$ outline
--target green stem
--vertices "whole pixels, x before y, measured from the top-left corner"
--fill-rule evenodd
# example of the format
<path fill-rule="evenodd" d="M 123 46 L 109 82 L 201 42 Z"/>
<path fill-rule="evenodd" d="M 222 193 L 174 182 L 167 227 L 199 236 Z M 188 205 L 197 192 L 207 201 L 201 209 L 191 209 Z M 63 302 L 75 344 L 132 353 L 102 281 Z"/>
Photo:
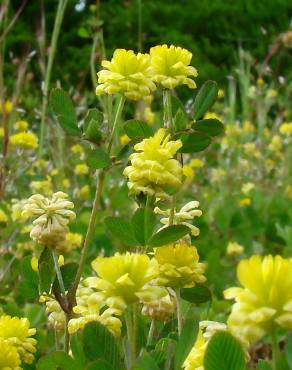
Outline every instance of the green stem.
<path fill-rule="evenodd" d="M 68 331 L 68 324 L 70 319 L 70 315 L 69 314 L 65 314 L 65 328 L 64 345 L 64 349 L 66 353 L 69 353 L 70 335 Z"/>
<path fill-rule="evenodd" d="M 164 117 L 164 128 L 168 130 L 171 133 L 173 129 L 172 126 L 172 116 L 171 97 L 171 93 L 169 89 L 164 89 L 163 92 L 163 99 Z"/>
<path fill-rule="evenodd" d="M 149 331 L 147 339 L 146 346 L 150 346 L 153 336 L 155 329 L 155 320 L 153 319 L 152 318 Z"/>
<path fill-rule="evenodd" d="M 108 150 L 109 156 L 111 153 L 112 147 L 115 135 L 121 116 L 122 112 L 125 102 L 125 97 L 126 96 L 122 95 L 119 102 L 115 116 L 115 117 L 109 141 Z"/>
<path fill-rule="evenodd" d="M 59 0 L 55 21 L 49 51 L 48 63 L 46 68 L 44 85 L 43 88 L 43 94 L 41 115 L 40 132 L 40 137 L 39 150 L 38 154 L 41 158 L 43 151 L 44 140 L 45 132 L 46 122 L 48 103 L 48 94 L 50 86 L 51 74 L 56 51 L 57 44 L 64 15 L 68 0 Z"/>
<path fill-rule="evenodd" d="M 142 0 L 138 0 L 138 7 L 137 5 L 138 11 L 138 51 L 141 52 L 142 52 Z"/>
<path fill-rule="evenodd" d="M 176 200 L 176 196 L 174 194 L 172 197 L 172 201 L 170 213 L 169 220 L 169 226 L 173 225 L 175 213 Z"/>
<path fill-rule="evenodd" d="M 133 332 L 134 330 L 132 316 L 131 308 L 128 308 L 125 312 L 125 320 L 127 331 L 127 335 L 129 346 L 129 354 L 127 363 L 128 365 L 128 370 L 131 370 L 133 367 L 135 359 L 135 357 L 134 352 L 135 354 L 134 345 L 135 347 L 134 340 Z"/>
<path fill-rule="evenodd" d="M 95 198 L 93 204 L 92 210 L 86 235 L 83 247 L 79 264 L 78 268 L 72 288 L 70 290 L 68 300 L 68 307 L 70 311 L 71 311 L 75 303 L 76 292 L 85 264 L 86 259 L 90 243 L 93 237 L 96 218 L 102 192 L 104 184 L 106 169 L 102 169 L 99 174 L 96 189 Z"/>
<path fill-rule="evenodd" d="M 182 316 L 181 305 L 180 290 L 178 287 L 175 291 L 176 295 L 177 311 L 177 315 L 178 329 L 178 333 L 180 337 L 182 330 Z"/>
<path fill-rule="evenodd" d="M 272 332 L 271 336 L 272 342 L 272 348 L 273 366 L 273 370 L 277 370 L 277 366 L 279 361 L 279 354 L 280 356 L 278 341 L 276 330 L 274 329 Z"/>

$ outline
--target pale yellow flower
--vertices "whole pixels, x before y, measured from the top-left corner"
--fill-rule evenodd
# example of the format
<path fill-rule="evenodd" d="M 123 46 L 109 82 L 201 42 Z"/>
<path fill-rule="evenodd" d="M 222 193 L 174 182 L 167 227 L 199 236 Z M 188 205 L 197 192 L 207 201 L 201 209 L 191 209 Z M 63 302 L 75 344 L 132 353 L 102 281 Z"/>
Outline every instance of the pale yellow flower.
<path fill-rule="evenodd" d="M 230 288 L 224 291 L 224 295 L 226 299 L 235 299 L 236 303 L 233 305 L 231 313 L 228 319 L 228 326 L 235 335 L 243 338 L 249 342 L 255 342 L 278 327 L 291 330 L 292 328 L 292 259 L 286 259 L 280 256 L 263 256 L 255 255 L 247 259 L 241 261 L 237 268 L 237 276 L 242 287 L 236 287 Z"/>
<path fill-rule="evenodd" d="M 150 58 L 149 54 L 143 54 L 139 53 L 136 55 L 132 50 L 116 49 L 111 61 L 102 61 L 102 65 L 105 69 L 98 72 L 98 82 L 99 84 L 96 89 L 96 95 L 121 93 L 125 95 L 125 97 L 129 99 L 138 100 L 146 96 L 150 95 L 152 91 L 156 89 L 156 87 L 152 80 L 152 73 L 150 63 Z"/>
<path fill-rule="evenodd" d="M 79 189 L 78 189 L 76 194 L 77 198 L 83 199 L 87 199 L 89 197 L 90 193 L 90 189 L 89 185 L 85 185 L 83 186 Z"/>
<path fill-rule="evenodd" d="M 255 157 L 256 158 L 260 158 L 261 156 L 261 154 L 259 150 L 257 149 L 256 144 L 257 143 L 251 142 L 247 143 L 246 142 L 243 146 L 244 152 L 249 156 Z"/>
<path fill-rule="evenodd" d="M 158 276 L 158 262 L 154 259 L 150 259 L 146 254 L 127 253 L 123 254 L 117 253 L 111 257 L 98 257 L 91 263 L 98 276 L 96 280 L 95 288 L 103 293 L 104 301 L 109 307 L 124 310 L 129 304 L 140 301 L 147 302 L 155 300 L 165 295 L 166 291 L 150 283 Z"/>
<path fill-rule="evenodd" d="M 247 197 L 244 198 L 239 200 L 238 203 L 239 207 L 243 207 L 248 206 L 251 204 L 251 198 Z"/>
<path fill-rule="evenodd" d="M 200 159 L 195 159 L 197 158 L 193 159 L 190 162 L 190 166 L 194 168 L 202 168 L 204 166 L 204 162 Z"/>
<path fill-rule="evenodd" d="M 246 120 L 245 119 L 243 126 L 242 130 L 243 130 L 244 133 L 248 134 L 253 133 L 255 132 L 255 128 L 253 124 L 250 121 Z"/>
<path fill-rule="evenodd" d="M 76 145 L 71 146 L 71 149 L 72 153 L 77 154 L 82 154 L 84 153 L 84 149 L 83 149 L 82 145 L 78 144 L 74 144 Z"/>
<path fill-rule="evenodd" d="M 142 314 L 156 320 L 163 321 L 164 321 L 171 317 L 174 313 L 176 309 L 176 301 L 175 292 L 170 288 L 167 289 L 168 294 L 165 296 L 159 299 L 144 304 L 142 308 Z"/>
<path fill-rule="evenodd" d="M 123 175 L 129 178 L 128 186 L 131 193 L 136 194 L 143 193 L 153 195 L 157 197 L 163 198 L 167 197 L 167 191 L 177 191 L 182 184 L 182 168 L 178 160 L 174 158 L 175 153 L 181 148 L 182 144 L 180 140 L 174 141 L 170 141 L 170 135 L 167 135 L 165 129 L 160 128 L 153 137 L 150 137 L 135 145 L 134 148 L 136 152 L 130 155 L 131 165 L 125 168 Z"/>
<path fill-rule="evenodd" d="M 211 183 L 221 182 L 219 181 L 226 176 L 226 171 L 224 169 L 218 168 L 214 168 L 213 170 L 212 168 L 211 175 Z"/>
<path fill-rule="evenodd" d="M 269 98 L 274 98 L 278 96 L 278 91 L 274 89 L 269 89 L 267 92 L 266 96 Z"/>
<path fill-rule="evenodd" d="M 34 355 L 33 355 L 36 351 L 36 345 L 37 341 L 33 338 L 30 338 L 36 333 L 36 329 L 30 327 L 29 319 L 25 318 L 12 317 L 8 315 L 2 315 L 0 318 L 0 338 L 2 339 L 7 343 L 14 346 L 16 348 L 21 360 L 26 363 L 31 364 L 34 359 Z"/>
<path fill-rule="evenodd" d="M 4 103 L 4 109 L 6 114 L 8 115 L 12 112 L 13 106 L 11 100 L 7 99 Z M 1 103 L 0 104 L 0 113 L 4 114 L 3 113 L 3 107 Z"/>
<path fill-rule="evenodd" d="M 194 178 L 195 177 L 195 173 L 193 169 L 190 165 L 184 165 L 182 169 L 184 176 L 186 177 L 185 182 L 188 184 L 190 184 Z"/>
<path fill-rule="evenodd" d="M 131 140 L 126 134 L 122 135 L 121 135 L 119 139 L 120 139 L 120 144 L 123 145 L 123 146 L 128 144 Z"/>
<path fill-rule="evenodd" d="M 254 183 L 248 182 L 244 184 L 243 183 L 241 190 L 243 194 L 247 194 L 251 192 L 250 191 L 254 189 L 255 187 Z"/>
<path fill-rule="evenodd" d="M 219 99 L 223 99 L 225 97 L 225 93 L 223 89 L 219 89 L 218 92 L 218 97 Z"/>
<path fill-rule="evenodd" d="M 58 250 L 62 252 L 63 253 L 67 253 L 73 250 L 81 247 L 82 242 L 83 238 L 82 234 L 76 233 L 72 233 L 70 232 L 66 234 L 66 238 L 65 240 L 58 244 Z"/>
<path fill-rule="evenodd" d="M 62 184 L 65 189 L 69 189 L 71 185 L 71 183 L 69 179 L 63 179 Z"/>
<path fill-rule="evenodd" d="M 31 182 L 29 186 L 33 192 L 39 192 L 43 194 L 44 195 L 48 196 L 52 194 L 52 180 L 50 176 L 47 176 L 46 180 L 34 181 Z"/>
<path fill-rule="evenodd" d="M 170 244 L 165 246 L 159 247 L 155 249 L 155 259 L 157 260 L 159 268 L 159 275 L 156 281 L 158 285 L 175 288 L 192 287 L 197 283 L 202 283 L 206 281 L 204 274 L 205 266 L 203 263 L 199 263 L 199 257 L 196 247 L 183 243 L 178 243 L 176 244 Z"/>
<path fill-rule="evenodd" d="M 36 149 L 38 146 L 38 139 L 36 135 L 32 132 L 28 131 L 26 132 L 21 132 L 10 136 L 9 142 L 11 146 L 18 147 L 19 147 L 23 149 Z"/>
<path fill-rule="evenodd" d="M 281 151 L 283 147 L 283 143 L 282 138 L 278 135 L 274 135 L 271 140 L 271 141 L 268 146 L 269 150 L 276 153 L 276 154 L 280 152 Z"/>
<path fill-rule="evenodd" d="M 168 46 L 164 44 L 153 47 L 150 50 L 151 64 L 153 71 L 153 79 L 156 83 L 160 84 L 165 88 L 172 89 L 180 85 L 186 85 L 190 88 L 196 88 L 196 83 L 189 77 L 197 77 L 198 74 L 196 69 L 190 65 L 192 57 L 192 53 L 185 49 L 180 47 L 175 47 L 174 45 Z"/>
<path fill-rule="evenodd" d="M 41 295 L 39 299 L 40 304 L 41 303 L 45 303 L 46 307 L 46 313 L 48 316 L 48 326 L 56 330 L 60 331 L 64 331 L 65 327 L 66 318 L 65 314 L 60 305 L 58 301 L 54 298 L 50 296 L 46 295 Z"/>
<path fill-rule="evenodd" d="M 226 254 L 231 256 L 235 255 L 239 255 L 243 253 L 244 251 L 244 247 L 238 243 L 236 242 L 229 242 L 226 249 Z"/>
<path fill-rule="evenodd" d="M 74 208 L 74 204 L 67 199 L 68 195 L 62 192 L 58 192 L 53 194 L 51 198 L 47 198 L 40 194 L 35 194 L 28 199 L 25 205 L 22 213 L 24 217 L 34 217 L 33 227 L 30 233 L 31 238 L 37 242 L 46 246 L 50 246 L 55 247 L 66 238 L 66 235 L 68 231 L 68 223 L 76 217 L 75 213 L 70 209 Z"/>

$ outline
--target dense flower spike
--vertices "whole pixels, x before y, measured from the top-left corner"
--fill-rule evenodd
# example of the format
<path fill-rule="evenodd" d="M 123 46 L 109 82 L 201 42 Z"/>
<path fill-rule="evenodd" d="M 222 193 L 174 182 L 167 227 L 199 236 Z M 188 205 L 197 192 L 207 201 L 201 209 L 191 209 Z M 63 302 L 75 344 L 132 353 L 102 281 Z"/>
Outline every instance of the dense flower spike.
<path fill-rule="evenodd" d="M 160 128 L 153 137 L 148 138 L 137 144 L 133 147 L 137 152 L 130 155 L 131 165 L 125 168 L 123 175 L 129 178 L 128 186 L 130 190 L 130 193 L 135 194 L 143 193 L 152 195 L 163 198 L 167 197 L 166 191 L 170 189 L 173 191 L 177 190 L 182 184 L 182 168 L 179 162 L 174 157 L 175 153 L 181 148 L 182 144 L 181 140 L 169 141 L 171 135 L 166 135 L 165 129 Z"/>
<path fill-rule="evenodd" d="M 226 299 L 235 299 L 236 303 L 233 305 L 231 313 L 228 320 L 228 325 L 235 335 L 243 338 L 250 343 L 258 340 L 278 326 L 288 329 L 292 329 L 292 259 L 285 259 L 278 255 L 274 256 L 269 255 L 264 257 L 255 255 L 250 258 L 240 262 L 237 269 L 237 274 L 239 281 L 243 287 L 235 287 L 225 290 L 224 295 Z"/>
<path fill-rule="evenodd" d="M 36 135 L 34 133 L 30 132 L 21 132 L 16 134 L 15 134 L 10 137 L 10 145 L 15 147 L 19 147 L 23 149 L 36 149 L 38 145 L 38 139 Z"/>
<path fill-rule="evenodd" d="M 105 302 L 109 307 L 124 310 L 127 305 L 138 301 L 149 302 L 158 299 L 166 294 L 165 290 L 150 284 L 158 275 L 158 262 L 154 259 L 150 259 L 146 254 L 127 253 L 123 254 L 117 253 L 111 257 L 97 257 L 92 263 L 93 269 L 98 273 L 98 277 L 94 286 L 103 293 Z"/>
<path fill-rule="evenodd" d="M 199 329 L 197 338 L 195 343 L 191 351 L 184 362 L 183 367 L 186 370 L 204 370 L 203 364 L 204 362 L 204 357 L 208 342 L 216 331 L 227 330 L 227 326 L 222 323 L 211 321 L 201 321 L 199 324 Z"/>
<path fill-rule="evenodd" d="M 8 315 L 2 315 L 0 318 L 0 339 L 4 340 L 7 343 L 14 346 L 16 348 L 21 360 L 26 363 L 31 364 L 34 359 L 34 355 L 33 355 L 36 351 L 36 345 L 37 341 L 33 338 L 30 337 L 36 333 L 36 329 L 30 328 L 30 324 L 27 318 L 12 317 Z"/>
<path fill-rule="evenodd" d="M 22 369 L 18 366 L 20 365 L 20 360 L 19 355 L 16 348 L 12 345 L 6 342 L 4 339 L 0 338 L 0 369 L 3 370 L 20 370 Z"/>
<path fill-rule="evenodd" d="M 150 64 L 150 58 L 149 54 L 143 54 L 139 53 L 136 55 L 132 50 L 116 49 L 111 61 L 103 61 L 101 65 L 105 68 L 98 73 L 98 80 L 99 84 L 96 89 L 96 95 L 107 94 L 113 94 L 120 93 L 124 94 L 126 98 L 134 100 L 140 99 L 149 95 L 154 91 L 156 87 L 152 80 L 152 76 Z"/>
<path fill-rule="evenodd" d="M 202 211 L 198 209 L 196 209 L 200 206 L 198 201 L 193 201 L 189 202 L 184 206 L 177 212 L 175 208 L 173 218 L 173 224 L 177 225 L 181 224 L 185 225 L 189 227 L 193 236 L 198 236 L 200 231 L 198 228 L 191 223 L 189 222 L 192 220 L 196 217 L 200 217 L 202 215 Z M 165 211 L 160 209 L 159 207 L 155 207 L 154 212 L 157 214 L 164 216 L 164 217 L 160 219 L 160 222 L 164 225 L 165 225 L 163 228 L 169 225 L 169 219 L 171 211 L 170 209 L 165 210 Z"/>
<path fill-rule="evenodd" d="M 159 265 L 159 275 L 157 281 L 158 284 L 163 286 L 177 288 L 192 287 L 197 283 L 201 283 L 207 280 L 204 275 L 205 266 L 203 263 L 199 263 L 199 256 L 195 247 L 182 243 L 170 244 L 165 246 L 159 247 L 155 249 L 155 258 Z"/>
<path fill-rule="evenodd" d="M 121 310 L 112 308 L 103 309 L 105 305 L 104 296 L 103 294 L 97 291 L 94 287 L 97 281 L 97 278 L 87 278 L 80 283 L 77 292 L 76 301 L 77 299 L 77 305 L 73 309 L 75 314 L 79 315 L 79 317 L 71 319 L 68 324 L 68 328 L 70 335 L 80 329 L 83 329 L 86 324 L 93 321 L 97 321 L 106 327 L 114 336 L 119 337 L 121 333 L 121 328 L 122 324 L 120 320 L 117 316 L 121 314 Z"/>
<path fill-rule="evenodd" d="M 22 214 L 25 217 L 37 217 L 33 222 L 33 227 L 30 234 L 31 238 L 41 244 L 48 246 L 56 246 L 61 242 L 65 240 L 69 221 L 76 217 L 75 213 L 70 209 L 74 208 L 74 204 L 67 199 L 68 195 L 62 192 L 58 192 L 53 194 L 51 198 L 47 198 L 39 194 L 34 195 L 30 197 L 24 207 Z"/>
<path fill-rule="evenodd" d="M 153 79 L 156 83 L 160 84 L 165 88 L 172 89 L 180 85 L 186 85 L 190 88 L 196 88 L 196 84 L 190 77 L 195 77 L 198 75 L 197 70 L 193 67 L 189 65 L 191 61 L 192 57 L 192 53 L 185 49 L 180 47 L 175 47 L 174 45 L 168 46 L 164 44 L 153 47 L 150 50 L 151 64 L 153 71 Z"/>

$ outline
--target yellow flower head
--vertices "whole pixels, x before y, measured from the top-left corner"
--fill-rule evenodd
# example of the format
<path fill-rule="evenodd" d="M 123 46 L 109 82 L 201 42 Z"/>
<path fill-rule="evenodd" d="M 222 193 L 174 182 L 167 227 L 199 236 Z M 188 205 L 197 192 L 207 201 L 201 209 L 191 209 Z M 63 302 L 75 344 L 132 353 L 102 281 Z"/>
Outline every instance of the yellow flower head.
<path fill-rule="evenodd" d="M 196 159 L 192 159 L 190 162 L 190 166 L 194 168 L 202 168 L 204 166 L 204 162 L 200 159 L 194 158 Z"/>
<path fill-rule="evenodd" d="M 226 299 L 235 299 L 236 303 L 232 306 L 232 310 L 228 320 L 228 325 L 237 337 L 242 337 L 249 342 L 253 342 L 258 340 L 278 326 L 287 329 L 292 329 L 292 259 L 285 259 L 278 255 L 274 256 L 269 255 L 264 257 L 258 255 L 254 255 L 248 259 L 242 260 L 237 267 L 237 276 L 242 287 L 236 287 L 230 288 L 224 291 L 224 295 Z"/>
<path fill-rule="evenodd" d="M 250 205 L 251 203 L 251 198 L 247 197 L 244 198 L 239 200 L 238 203 L 239 207 L 245 207 Z"/>
<path fill-rule="evenodd" d="M 28 128 L 28 122 L 24 120 L 18 120 L 20 121 L 16 121 L 14 125 L 14 129 L 17 131 L 26 131 Z"/>
<path fill-rule="evenodd" d="M 15 147 L 19 147 L 23 149 L 36 149 L 38 145 L 38 140 L 37 136 L 33 133 L 28 131 L 29 132 L 21 132 L 10 136 L 10 144 Z"/>
<path fill-rule="evenodd" d="M 72 153 L 77 154 L 82 154 L 84 153 L 84 149 L 83 149 L 82 145 L 78 144 L 76 144 L 72 146 L 71 149 Z"/>
<path fill-rule="evenodd" d="M 198 335 L 193 347 L 190 352 L 185 361 L 183 365 L 184 370 L 204 370 L 203 366 L 205 353 L 208 343 L 212 336 L 218 331 L 226 331 L 227 327 L 225 324 L 213 321 L 201 321 L 199 324 L 199 328 Z"/>
<path fill-rule="evenodd" d="M 68 329 L 70 334 L 74 333 L 80 329 L 83 329 L 86 324 L 90 322 L 96 321 L 100 323 L 106 327 L 111 333 L 117 337 L 119 337 L 121 333 L 121 328 L 122 324 L 120 319 L 116 317 L 122 313 L 119 309 L 111 308 L 103 309 L 105 305 L 104 295 L 96 290 L 93 286 L 96 284 L 97 278 L 88 278 L 80 282 L 78 287 L 77 292 L 76 298 L 77 304 L 73 309 L 74 313 L 80 317 L 71 319 L 68 324 Z"/>
<path fill-rule="evenodd" d="M 120 144 L 123 145 L 123 146 L 128 144 L 131 140 L 125 133 L 124 135 L 120 136 Z"/>
<path fill-rule="evenodd" d="M 85 185 L 83 186 L 79 189 L 77 190 L 76 194 L 77 198 L 83 199 L 87 199 L 89 197 L 90 193 L 90 189 L 89 185 Z"/>
<path fill-rule="evenodd" d="M 226 251 L 227 255 L 239 255 L 243 253 L 244 252 L 244 248 L 243 246 L 236 242 L 229 242 L 227 246 Z"/>
<path fill-rule="evenodd" d="M 164 44 L 153 47 L 150 50 L 151 64 L 153 71 L 153 79 L 156 83 L 160 84 L 165 88 L 172 89 L 180 85 L 186 85 L 190 88 L 196 88 L 196 83 L 190 77 L 196 77 L 198 74 L 196 69 L 190 65 L 192 57 L 192 53 L 185 49 L 180 47 L 175 47 L 174 45 L 168 46 Z"/>
<path fill-rule="evenodd" d="M 22 214 L 25 217 L 34 217 L 33 227 L 30 233 L 31 238 L 41 244 L 48 246 L 56 246 L 61 242 L 65 240 L 68 229 L 68 223 L 76 217 L 75 213 L 70 209 L 74 208 L 74 204 L 67 199 L 68 195 L 62 192 L 58 192 L 53 194 L 51 198 L 47 198 L 40 194 L 35 194 L 28 199 L 24 207 Z"/>
<path fill-rule="evenodd" d="M 135 145 L 134 148 L 137 152 L 130 155 L 131 165 L 125 168 L 123 175 L 129 178 L 128 186 L 130 190 L 130 193 L 136 194 L 143 193 L 154 195 L 163 198 L 167 197 L 166 191 L 170 189 L 175 192 L 182 184 L 182 168 L 179 162 L 174 157 L 175 153 L 181 148 L 182 144 L 181 140 L 173 141 L 169 141 L 171 135 L 166 135 L 165 129 L 160 128 L 153 137 L 148 138 Z"/>
<path fill-rule="evenodd" d="M 11 100 L 7 99 L 4 104 L 4 110 L 7 115 L 8 115 L 12 112 L 13 106 Z M 4 114 L 3 113 L 3 107 L 1 103 L 0 105 L 0 113 Z"/>
<path fill-rule="evenodd" d="M 128 252 L 124 254 L 117 253 L 111 257 L 97 257 L 92 263 L 93 268 L 99 277 L 96 282 L 95 288 L 99 290 L 103 293 L 105 302 L 109 307 L 124 310 L 127 305 L 141 300 L 146 302 L 148 301 L 152 301 L 159 298 L 165 294 L 164 290 L 155 286 L 149 284 L 158 276 L 158 265 L 155 259 L 150 259 L 147 255 L 131 253 Z"/>
<path fill-rule="evenodd" d="M 255 188 L 255 184 L 250 182 L 246 182 L 248 183 L 243 184 L 241 189 L 242 193 L 247 194 L 249 194 L 251 190 L 253 190 Z"/>
<path fill-rule="evenodd" d="M 195 177 L 195 173 L 193 169 L 190 165 L 184 165 L 182 169 L 183 171 L 184 176 L 186 177 L 185 182 L 186 184 L 190 184 L 194 178 Z"/>
<path fill-rule="evenodd" d="M 47 196 L 52 194 L 52 181 L 51 177 L 48 176 L 46 180 L 34 181 L 31 182 L 30 185 L 31 190 L 35 192 L 39 192 Z"/>
<path fill-rule="evenodd" d="M 60 331 L 64 331 L 66 319 L 65 314 L 60 305 L 58 301 L 50 296 L 45 295 L 41 295 L 39 301 L 41 303 L 45 303 L 46 307 L 46 313 L 48 316 L 48 326 L 56 330 Z"/>
<path fill-rule="evenodd" d="M 223 99 L 225 97 L 225 93 L 223 89 L 219 89 L 218 92 L 218 97 L 219 99 Z"/>
<path fill-rule="evenodd" d="M 80 163 L 82 164 L 77 164 L 74 169 L 75 174 L 78 175 L 85 175 L 89 173 L 89 169 L 87 165 Z"/>
<path fill-rule="evenodd" d="M 78 248 L 81 246 L 83 238 L 82 234 L 76 233 L 72 233 L 70 232 L 66 234 L 66 239 L 63 241 L 58 245 L 58 250 L 62 252 L 62 253 L 66 253 Z"/>
<path fill-rule="evenodd" d="M 271 140 L 271 141 L 268 146 L 269 150 L 276 153 L 277 155 L 280 152 L 283 146 L 282 138 L 278 135 L 274 135 Z"/>
<path fill-rule="evenodd" d="M 285 135 L 290 136 L 292 135 L 292 122 L 288 122 L 290 123 L 282 123 L 279 129 L 280 133 Z"/>
<path fill-rule="evenodd" d="M 16 348 L 21 360 L 26 363 L 31 364 L 35 358 L 33 354 L 37 351 L 35 347 L 37 342 L 34 338 L 30 338 L 36 333 L 36 329 L 30 328 L 30 324 L 28 318 L 23 318 L 13 317 L 6 315 L 2 315 L 0 318 L 0 338 L 9 344 L 14 346 Z"/>
<path fill-rule="evenodd" d="M 105 69 L 98 72 L 98 80 L 99 84 L 96 89 L 96 95 L 123 93 L 127 99 L 138 100 L 146 96 L 150 95 L 152 91 L 154 91 L 156 87 L 152 80 L 152 76 L 150 62 L 150 58 L 149 54 L 143 54 L 139 53 L 136 55 L 132 50 L 116 49 L 111 61 L 102 61 L 102 65 Z"/>
<path fill-rule="evenodd" d="M 199 257 L 196 247 L 181 243 L 176 244 L 171 244 L 156 248 L 155 251 L 155 258 L 159 265 L 159 275 L 157 281 L 158 284 L 163 286 L 176 288 L 189 287 L 193 287 L 197 283 L 202 283 L 206 281 L 206 279 L 204 275 L 205 265 L 199 262 Z"/>
<path fill-rule="evenodd" d="M 3 370 L 20 370 L 22 369 L 18 366 L 20 365 L 20 360 L 19 355 L 16 348 L 12 345 L 6 342 L 4 339 L 0 338 L 0 369 Z"/>
<path fill-rule="evenodd" d="M 171 288 L 167 289 L 168 293 L 167 295 L 161 298 L 151 302 L 145 303 L 144 304 L 142 310 L 142 314 L 144 315 L 160 321 L 165 321 L 173 315 L 175 311 L 176 307 L 176 302 L 175 293 Z"/>

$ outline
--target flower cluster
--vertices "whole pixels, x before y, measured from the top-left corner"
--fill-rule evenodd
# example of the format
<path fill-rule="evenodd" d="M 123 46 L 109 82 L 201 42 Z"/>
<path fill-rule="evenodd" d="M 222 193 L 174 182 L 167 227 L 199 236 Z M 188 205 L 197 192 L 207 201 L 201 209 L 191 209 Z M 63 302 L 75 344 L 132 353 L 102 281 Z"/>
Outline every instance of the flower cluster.
<path fill-rule="evenodd" d="M 160 128 L 153 137 L 148 138 L 139 143 L 134 146 L 136 153 L 131 154 L 130 158 L 131 162 L 130 166 L 126 167 L 123 173 L 129 179 L 128 186 L 131 194 L 137 194 L 141 193 L 155 195 L 160 198 L 167 198 L 167 192 L 176 191 L 182 184 L 182 168 L 179 162 L 174 157 L 175 153 L 181 148 L 182 144 L 180 140 L 170 141 L 170 135 L 166 135 L 165 129 Z"/>
<path fill-rule="evenodd" d="M 27 132 L 20 132 L 16 134 L 10 136 L 10 140 L 9 141 L 11 146 L 16 147 L 18 147 L 24 149 L 36 149 L 38 145 L 38 140 L 37 136 L 33 133 L 29 131 Z"/>
<path fill-rule="evenodd" d="M 6 369 L 5 365 L 9 368 L 15 369 L 19 366 L 21 361 L 28 364 L 32 363 L 34 359 L 34 354 L 36 351 L 36 339 L 30 338 L 36 333 L 36 329 L 30 328 L 30 324 L 27 318 L 12 317 L 8 315 L 2 315 L 0 318 L 0 366 L 3 362 L 3 367 L 0 368 Z M 3 357 L 4 353 L 6 353 L 8 357 Z"/>
<path fill-rule="evenodd" d="M 263 257 L 255 255 L 248 259 L 240 261 L 237 270 L 237 274 L 239 281 L 243 287 L 235 287 L 225 290 L 224 295 L 226 299 L 235 299 L 236 303 L 233 305 L 231 313 L 228 320 L 228 325 L 231 331 L 236 335 L 243 338 L 249 342 L 254 342 L 260 339 L 266 334 L 271 332 L 275 327 L 292 328 L 292 259 L 285 259 L 278 255 L 274 257 L 270 255 Z"/>
<path fill-rule="evenodd" d="M 150 48 L 150 55 L 138 53 L 137 56 L 132 50 L 116 49 L 111 60 L 112 61 L 102 61 L 102 65 L 105 69 L 98 72 L 98 80 L 99 84 L 96 89 L 96 95 L 123 93 L 127 99 L 137 100 L 148 97 L 156 88 L 156 83 L 165 88 L 171 89 L 184 84 L 191 88 L 196 88 L 196 83 L 189 77 L 196 77 L 197 73 L 196 69 L 190 65 L 192 54 L 187 50 L 180 47 L 161 45 Z"/>
<path fill-rule="evenodd" d="M 65 240 L 68 229 L 68 222 L 76 217 L 75 213 L 70 209 L 74 208 L 74 204 L 67 199 L 68 195 L 62 192 L 58 192 L 53 194 L 51 198 L 47 198 L 39 194 L 35 194 L 29 198 L 24 206 L 22 214 L 25 217 L 36 217 L 33 223 L 33 227 L 30 233 L 31 238 L 41 244 L 48 246 L 56 246 Z"/>

